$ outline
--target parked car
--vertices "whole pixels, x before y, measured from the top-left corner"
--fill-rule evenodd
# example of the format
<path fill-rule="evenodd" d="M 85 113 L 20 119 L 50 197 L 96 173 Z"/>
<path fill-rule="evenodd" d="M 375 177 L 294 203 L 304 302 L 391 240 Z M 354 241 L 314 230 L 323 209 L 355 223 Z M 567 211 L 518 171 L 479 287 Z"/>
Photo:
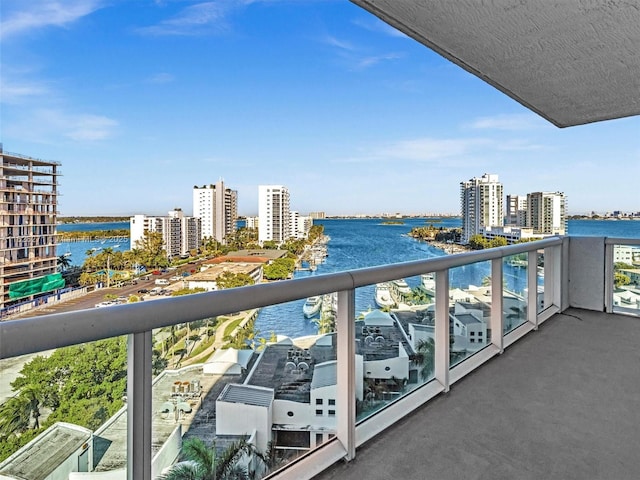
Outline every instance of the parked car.
<path fill-rule="evenodd" d="M 183 277 L 178 275 L 175 275 L 169 278 L 170 281 L 174 282 L 182 280 Z"/>
<path fill-rule="evenodd" d="M 162 273 L 158 270 L 154 270 L 150 273 L 152 273 L 152 275 L 159 275 Z"/>
<path fill-rule="evenodd" d="M 144 294 L 145 294 L 149 293 L 149 289 L 144 288 L 137 290 L 137 293 Z"/>
<path fill-rule="evenodd" d="M 108 306 L 114 305 L 114 303 L 109 301 L 106 301 L 95 304 L 95 308 L 107 307 Z"/>

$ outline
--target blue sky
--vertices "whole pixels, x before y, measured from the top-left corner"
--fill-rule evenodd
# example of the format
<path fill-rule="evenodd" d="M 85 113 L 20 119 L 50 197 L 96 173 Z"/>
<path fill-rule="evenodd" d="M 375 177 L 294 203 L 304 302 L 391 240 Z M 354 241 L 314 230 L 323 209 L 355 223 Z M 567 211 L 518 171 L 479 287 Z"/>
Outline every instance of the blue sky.
<path fill-rule="evenodd" d="M 1 138 L 6 151 L 62 162 L 60 209 L 62 215 L 98 215 L 163 214 L 177 206 L 191 214 L 193 186 L 216 182 L 220 178 L 239 192 L 239 214 L 256 215 L 258 184 L 284 184 L 291 190 L 291 208 L 303 213 L 320 210 L 329 214 L 459 212 L 459 182 L 484 173 L 498 173 L 506 193 L 523 194 L 533 191 L 565 191 L 571 213 L 640 210 L 640 197 L 631 182 L 640 178 L 640 116 L 559 130 L 499 92 L 345 0 L 217 0 L 1 0 Z"/>

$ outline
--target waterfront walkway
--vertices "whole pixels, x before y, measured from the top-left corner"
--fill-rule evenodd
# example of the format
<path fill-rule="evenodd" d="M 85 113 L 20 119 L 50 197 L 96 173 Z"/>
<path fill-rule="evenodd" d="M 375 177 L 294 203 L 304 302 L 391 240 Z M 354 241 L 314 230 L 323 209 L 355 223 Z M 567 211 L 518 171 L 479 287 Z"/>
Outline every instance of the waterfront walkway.
<path fill-rule="evenodd" d="M 450 392 L 437 397 L 357 450 L 355 461 L 338 464 L 313 480 L 386 480 L 390 479 L 419 480 L 537 480 L 544 479 L 571 480 L 600 479 L 635 480 L 640 477 L 640 458 L 638 451 L 640 416 L 640 349 L 640 318 L 572 309 L 562 314 L 558 314 L 485 365 L 452 386 Z"/>

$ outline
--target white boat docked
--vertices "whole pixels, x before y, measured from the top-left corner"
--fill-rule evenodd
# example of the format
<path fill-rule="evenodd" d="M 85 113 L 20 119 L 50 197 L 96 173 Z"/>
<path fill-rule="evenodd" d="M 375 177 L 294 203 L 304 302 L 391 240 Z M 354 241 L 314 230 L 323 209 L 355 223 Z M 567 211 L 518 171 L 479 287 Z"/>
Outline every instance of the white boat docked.
<path fill-rule="evenodd" d="M 307 298 L 303 306 L 303 313 L 306 318 L 310 318 L 316 315 L 320 311 L 322 304 L 322 296 L 313 296 Z"/>
<path fill-rule="evenodd" d="M 391 307 L 395 306 L 395 302 L 393 299 L 388 283 L 377 283 L 375 289 L 375 302 L 379 308 Z"/>
<path fill-rule="evenodd" d="M 398 294 L 403 296 L 411 294 L 411 289 L 407 283 L 404 279 L 397 279 L 399 280 L 394 280 L 391 282 L 393 286 Z"/>
<path fill-rule="evenodd" d="M 436 286 L 435 277 L 433 273 L 427 273 L 421 275 L 421 284 L 422 288 L 426 291 L 426 293 L 432 296 L 435 296 L 435 290 Z"/>

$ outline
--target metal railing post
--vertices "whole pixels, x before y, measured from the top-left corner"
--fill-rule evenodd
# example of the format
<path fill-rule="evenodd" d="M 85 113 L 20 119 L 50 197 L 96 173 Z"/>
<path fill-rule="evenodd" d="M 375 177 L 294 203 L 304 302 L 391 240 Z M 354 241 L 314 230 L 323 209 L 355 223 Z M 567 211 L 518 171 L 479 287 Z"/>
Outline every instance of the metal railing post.
<path fill-rule="evenodd" d="M 132 334 L 128 336 L 128 366 L 127 389 L 127 480 L 152 480 L 151 464 L 152 460 L 152 331 Z"/>
<path fill-rule="evenodd" d="M 346 450 L 345 460 L 349 461 L 355 458 L 356 441 L 355 432 L 356 415 L 355 394 L 356 383 L 355 362 L 355 290 L 338 291 L 338 304 L 336 325 L 337 329 L 337 400 L 338 406 L 336 414 L 337 426 L 337 437 Z"/>
<path fill-rule="evenodd" d="M 527 321 L 533 325 L 536 331 L 538 328 L 538 295 L 537 272 L 537 265 L 538 251 L 529 251 L 527 257 L 527 284 L 528 288 L 527 303 Z"/>
<path fill-rule="evenodd" d="M 492 297 L 490 322 L 491 328 L 491 343 L 499 349 L 501 354 L 504 350 L 503 317 L 503 258 L 496 258 L 491 260 L 491 299 Z"/>
<path fill-rule="evenodd" d="M 608 314 L 613 312 L 613 308 L 614 278 L 615 273 L 614 270 L 614 251 L 615 245 L 605 243 L 605 277 L 604 281 L 605 289 L 605 310 Z"/>
<path fill-rule="evenodd" d="M 444 388 L 445 393 L 449 391 L 450 383 L 450 333 L 449 310 L 449 270 L 436 271 L 436 306 L 435 329 L 435 378 Z"/>

